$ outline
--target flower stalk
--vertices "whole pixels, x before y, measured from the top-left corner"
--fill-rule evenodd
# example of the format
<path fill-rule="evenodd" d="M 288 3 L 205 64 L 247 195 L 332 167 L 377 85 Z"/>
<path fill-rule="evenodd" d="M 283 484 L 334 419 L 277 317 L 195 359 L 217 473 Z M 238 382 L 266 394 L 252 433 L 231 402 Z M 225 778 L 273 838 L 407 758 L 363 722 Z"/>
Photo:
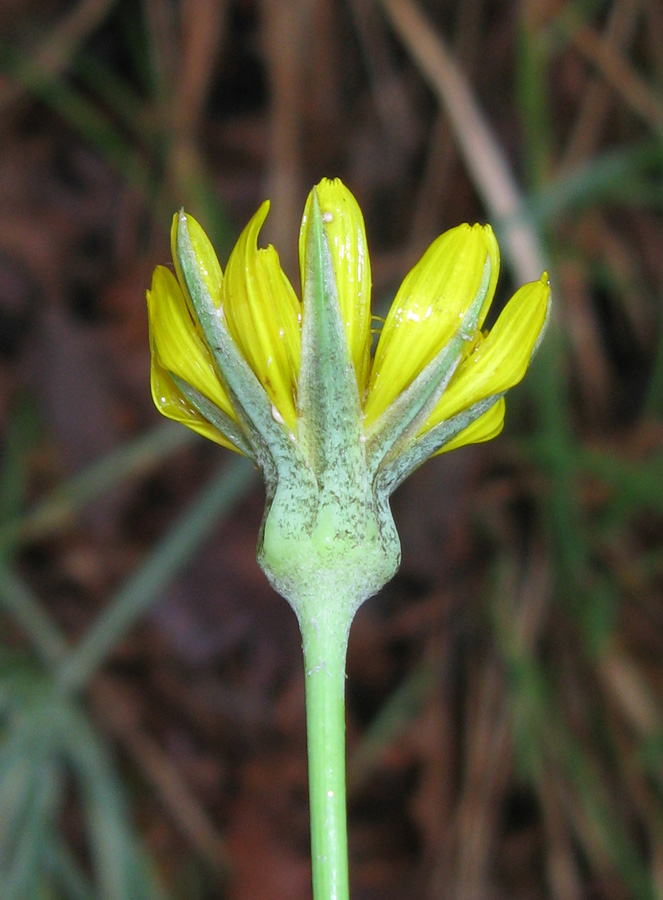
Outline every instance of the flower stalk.
<path fill-rule="evenodd" d="M 183 211 L 174 219 L 172 239 L 176 275 L 159 266 L 148 294 L 152 359 L 152 395 L 159 411 L 256 462 L 266 481 L 266 506 L 258 542 L 258 561 L 272 585 L 292 605 L 302 632 L 305 669 L 314 900 L 348 900 L 348 878 L 345 773 L 345 662 L 350 625 L 359 606 L 394 576 L 400 561 L 400 544 L 389 506 L 390 495 L 410 473 L 432 455 L 495 436 L 503 426 L 506 391 L 522 379 L 545 327 L 550 302 L 547 276 L 518 290 L 488 334 L 481 331 L 493 297 L 499 269 L 499 251 L 491 227 L 462 225 L 440 236 L 404 280 L 382 328 L 375 352 L 371 355 L 370 266 L 363 220 L 355 199 L 339 181 L 322 181 L 308 196 L 300 232 L 301 303 L 281 268 L 274 248 L 257 249 L 257 237 L 269 207 L 264 203 L 240 237 L 224 273 L 201 226 Z"/>
<path fill-rule="evenodd" d="M 336 619 L 330 622 L 324 618 L 300 620 L 303 642 L 305 680 L 310 810 L 312 879 L 314 900 L 349 900 L 346 796 L 345 711 L 345 662 L 350 622 Z M 323 585 L 319 593 L 330 606 L 335 605 L 334 585 Z"/>

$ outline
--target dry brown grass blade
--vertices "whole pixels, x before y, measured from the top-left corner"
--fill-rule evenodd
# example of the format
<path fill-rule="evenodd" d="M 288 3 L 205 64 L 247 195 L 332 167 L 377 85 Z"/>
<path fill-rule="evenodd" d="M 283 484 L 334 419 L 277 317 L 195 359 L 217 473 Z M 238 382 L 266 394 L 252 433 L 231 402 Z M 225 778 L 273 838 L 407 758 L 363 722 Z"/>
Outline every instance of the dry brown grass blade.
<path fill-rule="evenodd" d="M 449 185 L 457 155 L 452 134 L 447 125 L 444 113 L 440 111 L 431 130 L 423 173 L 415 196 L 409 236 L 409 245 L 414 250 L 420 249 L 435 231 L 440 208 Z M 455 58 L 463 58 L 466 75 L 471 76 L 476 69 L 481 45 L 481 23 L 483 0 L 465 0 L 459 9 L 453 48 Z"/>
<path fill-rule="evenodd" d="M 99 679 L 93 689 L 93 698 L 107 728 L 130 755 L 142 774 L 155 790 L 181 832 L 201 857 L 207 860 L 211 869 L 222 877 L 229 871 L 229 859 L 225 843 L 203 808 L 171 761 L 155 742 L 140 728 L 130 704 L 118 689 L 109 680 Z"/>
<path fill-rule="evenodd" d="M 547 617 L 552 598 L 550 562 L 540 546 L 532 554 L 530 564 L 526 570 L 519 591 L 516 582 L 510 592 L 515 599 L 513 603 L 499 610 L 505 620 L 501 630 L 509 634 L 517 655 L 531 656 L 548 624 Z M 548 887 L 552 900 L 579 900 L 583 897 L 582 878 L 579 868 L 574 842 L 560 798 L 551 779 L 543 777 L 539 780 L 538 791 L 546 849 L 545 872 Z"/>
<path fill-rule="evenodd" d="M 174 79 L 172 88 L 173 96 L 171 111 L 172 139 L 169 163 L 174 184 L 185 198 L 195 195 L 196 186 L 205 181 L 205 165 L 200 148 L 201 119 L 204 113 L 204 106 L 216 68 L 215 63 L 220 51 L 227 12 L 227 2 L 216 0 L 186 0 L 181 16 L 181 63 L 178 67 L 181 77 Z"/>
<path fill-rule="evenodd" d="M 181 37 L 182 53 L 181 77 L 177 79 L 175 85 L 175 124 L 179 133 L 197 132 L 204 112 L 204 104 L 216 71 L 216 65 L 225 30 L 228 8 L 227 0 L 185 0 L 181 16 L 182 33 Z"/>
<path fill-rule="evenodd" d="M 550 785 L 556 794 L 558 803 L 563 810 L 574 844 L 580 844 L 584 855 L 599 879 L 606 872 L 611 879 L 615 874 L 615 870 L 606 848 L 603 834 L 595 816 L 590 813 L 575 789 L 569 782 L 564 771 L 559 769 L 556 764 L 548 762 L 542 777 Z"/>
<path fill-rule="evenodd" d="M 81 0 L 60 23 L 49 31 L 48 36 L 33 52 L 29 54 L 22 67 L 23 75 L 20 81 L 8 81 L 4 78 L 0 83 L 0 115 L 30 90 L 33 85 L 54 78 L 65 69 L 76 50 L 103 20 L 114 4 L 115 0 Z"/>
<path fill-rule="evenodd" d="M 603 79 L 597 77 L 592 80 L 586 91 L 569 140 L 560 164 L 560 171 L 567 171 L 589 157 L 596 148 L 610 105 L 610 92 Z M 640 0 L 620 0 L 613 5 L 610 12 L 603 39 L 607 47 L 617 54 L 621 53 L 629 44 L 633 37 L 642 5 Z"/>
<path fill-rule="evenodd" d="M 217 70 L 217 59 L 221 49 L 228 8 L 227 0 L 186 0 L 180 10 L 173 5 L 154 0 L 144 0 L 145 18 L 148 37 L 147 43 L 155 90 L 155 105 L 161 130 L 166 137 L 167 165 L 162 185 L 168 186 L 168 194 L 177 198 L 177 204 L 198 208 L 206 206 L 200 194 L 206 181 L 206 165 L 201 150 L 201 124 L 207 96 Z"/>
<path fill-rule="evenodd" d="M 663 131 L 663 102 L 648 85 L 621 56 L 611 44 L 587 24 L 579 25 L 575 22 L 563 18 L 559 20 L 573 44 L 583 57 L 600 71 L 605 80 L 631 109 L 639 115 L 657 132 Z"/>
<path fill-rule="evenodd" d="M 412 0 L 381 0 L 381 4 L 394 29 L 407 48 L 412 58 L 445 110 L 469 173 L 491 217 L 502 229 L 504 247 L 511 261 L 518 281 L 530 281 L 538 278 L 545 267 L 544 258 L 539 239 L 534 229 L 523 217 L 523 198 L 504 153 L 477 101 L 468 82 L 456 64 L 441 37 Z"/>
<path fill-rule="evenodd" d="M 385 140 L 389 146 L 391 155 L 403 162 L 408 159 L 416 142 L 417 126 L 415 120 L 415 113 L 410 104 L 403 80 L 399 77 L 394 59 L 389 51 L 388 37 L 379 12 L 372 4 L 367 4 L 361 0 L 350 0 L 349 6 L 353 19 L 355 33 L 361 49 L 362 60 L 367 71 L 373 103 Z"/>
<path fill-rule="evenodd" d="M 490 897 L 499 821 L 504 799 L 512 774 L 511 730 L 506 706 L 504 685 L 499 661 L 494 657 L 477 673 L 468 700 L 468 722 L 466 768 L 464 783 L 457 810 L 456 825 L 457 841 L 455 867 L 456 871 L 456 898 Z"/>
<path fill-rule="evenodd" d="M 620 710 L 631 728 L 642 738 L 660 732 L 663 723 L 659 704 L 636 665 L 625 655 L 617 651 L 613 651 L 601 660 L 598 669 L 598 673 L 615 703 Z"/>
<path fill-rule="evenodd" d="M 644 31 L 647 44 L 648 54 L 652 65 L 653 81 L 659 85 L 663 80 L 663 49 L 661 38 L 663 31 L 663 5 L 656 3 L 645 3 L 643 11 L 644 15 Z"/>
<path fill-rule="evenodd" d="M 297 271 L 295 245 L 292 237 L 296 233 L 301 210 L 301 193 L 299 180 L 304 169 L 301 137 L 304 114 L 302 107 L 304 95 L 304 55 L 307 44 L 306 38 L 311 10 L 305 0 L 294 0 L 290 3 L 282 3 L 277 0 L 263 0 L 265 55 L 267 63 L 271 100 L 269 111 L 269 146 L 267 185 L 266 195 L 271 197 L 279 216 L 267 221 L 267 229 L 270 239 L 279 249 L 285 270 L 291 274 Z"/>
<path fill-rule="evenodd" d="M 539 791 L 545 836 L 547 844 L 546 875 L 552 900 L 582 900 L 583 895 L 582 882 L 572 837 L 567 826 L 564 814 L 559 802 L 559 797 L 550 780 L 542 779 L 539 786 Z"/>

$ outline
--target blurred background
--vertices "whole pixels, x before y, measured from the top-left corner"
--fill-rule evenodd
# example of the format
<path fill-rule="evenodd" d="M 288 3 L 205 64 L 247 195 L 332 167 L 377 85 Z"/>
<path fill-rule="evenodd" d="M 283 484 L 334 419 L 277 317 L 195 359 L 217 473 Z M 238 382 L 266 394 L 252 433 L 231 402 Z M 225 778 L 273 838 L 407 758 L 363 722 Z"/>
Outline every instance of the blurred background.
<path fill-rule="evenodd" d="M 4 0 L 0 8 L 0 896 L 5 900 L 301 900 L 310 896 L 303 680 L 299 635 L 290 607 L 270 590 L 254 559 L 263 500 L 260 478 L 246 461 L 159 417 L 151 404 L 145 294 L 155 264 L 168 263 L 170 217 L 182 204 L 206 226 L 224 264 L 235 237 L 265 196 L 273 200 L 264 238 L 274 243 L 295 285 L 298 223 L 307 192 L 322 176 L 341 176 L 363 206 L 372 258 L 375 312 L 384 312 L 403 277 L 437 233 L 462 221 L 492 221 L 504 254 L 496 310 L 518 284 L 551 271 L 555 317 L 529 376 L 508 397 L 505 433 L 497 440 L 430 460 L 395 494 L 393 505 L 404 548 L 399 576 L 361 610 L 351 633 L 347 685 L 351 874 L 354 900 L 652 900 L 663 897 L 663 427 L 663 7 L 658 0 L 462 0 Z"/>

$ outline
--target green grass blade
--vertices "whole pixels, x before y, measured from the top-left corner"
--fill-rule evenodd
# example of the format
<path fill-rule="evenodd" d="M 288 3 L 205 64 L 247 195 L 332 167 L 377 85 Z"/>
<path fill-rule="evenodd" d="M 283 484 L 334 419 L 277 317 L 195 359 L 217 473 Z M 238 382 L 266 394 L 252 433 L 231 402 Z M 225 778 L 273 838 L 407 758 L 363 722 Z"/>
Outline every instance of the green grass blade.
<path fill-rule="evenodd" d="M 51 882 L 56 885 L 58 892 L 56 896 L 64 897 L 68 900 L 94 900 L 92 890 L 89 881 L 82 871 L 78 863 L 65 843 L 59 831 L 55 831 L 47 837 L 44 849 L 44 867 Z"/>
<path fill-rule="evenodd" d="M 223 516 L 256 480 L 256 474 L 250 463 L 242 457 L 225 463 L 208 485 L 180 517 L 168 533 L 157 545 L 144 564 L 129 578 L 79 644 L 60 666 L 56 676 L 61 685 L 73 690 L 84 687 L 91 675 L 103 662 L 126 632 L 158 599 L 160 594 L 178 572 L 193 556 Z"/>
<path fill-rule="evenodd" d="M 53 665 L 63 658 L 67 648 L 64 637 L 27 584 L 16 573 L 8 561 L 0 552 L 0 608 L 4 608 L 21 627 L 42 659 L 48 664 Z"/>
<path fill-rule="evenodd" d="M 30 803 L 18 830 L 15 853 L 6 868 L 3 880 L 3 900 L 21 900 L 36 896 L 42 872 L 42 863 L 41 859 L 46 833 L 54 826 L 54 818 L 58 810 L 62 793 L 61 774 L 51 760 L 33 758 L 32 787 Z"/>
<path fill-rule="evenodd" d="M 161 461 L 196 439 L 194 433 L 176 423 L 165 423 L 114 450 L 59 486 L 33 509 L 0 528 L 0 549 L 43 537 L 68 524 L 85 505 L 122 482 L 150 470 Z"/>

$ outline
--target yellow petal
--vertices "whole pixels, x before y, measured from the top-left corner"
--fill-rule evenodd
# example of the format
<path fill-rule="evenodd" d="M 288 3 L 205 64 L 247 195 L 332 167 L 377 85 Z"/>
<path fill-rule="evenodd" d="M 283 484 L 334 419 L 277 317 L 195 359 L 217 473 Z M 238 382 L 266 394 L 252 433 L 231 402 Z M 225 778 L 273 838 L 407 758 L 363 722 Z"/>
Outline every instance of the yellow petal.
<path fill-rule="evenodd" d="M 291 285 L 280 265 L 278 254 L 272 246 L 258 250 L 257 239 L 269 209 L 269 202 L 265 201 L 242 233 L 228 261 L 222 287 L 222 304 L 230 332 L 242 353 L 267 392 L 272 402 L 291 430 L 295 430 L 296 421 L 295 402 L 301 343 L 301 306 Z"/>
<path fill-rule="evenodd" d="M 147 293 L 149 322 L 152 353 L 162 368 L 182 379 L 230 416 L 236 419 L 230 400 L 221 384 L 209 350 L 201 335 L 199 326 L 192 314 L 178 282 L 170 270 L 160 265 L 154 271 L 151 289 Z"/>
<path fill-rule="evenodd" d="M 499 271 L 499 250 L 491 227 L 465 224 L 449 230 L 436 239 L 403 281 L 385 321 L 376 350 L 365 410 L 366 424 L 370 425 L 411 382 L 457 332 L 468 309 L 477 294 L 483 278 L 486 259 L 491 263 L 490 281 L 477 326 L 481 327 L 491 303 Z"/>
<path fill-rule="evenodd" d="M 323 179 L 315 188 L 317 195 L 334 268 L 341 316 L 345 327 L 349 351 L 355 368 L 360 395 L 363 396 L 369 372 L 371 335 L 371 271 L 363 216 L 355 198 L 339 179 Z M 307 243 L 307 229 L 313 193 L 307 199 L 300 231 L 299 244 L 300 269 L 303 283 L 305 278 L 305 254 Z"/>
<path fill-rule="evenodd" d="M 201 276 L 205 282 L 214 303 L 218 307 L 221 302 L 222 270 L 213 247 L 202 227 L 191 215 L 186 214 L 187 225 L 192 244 L 194 249 Z M 188 294 L 179 263 L 177 249 L 177 234 L 179 214 L 174 214 L 171 230 L 171 250 L 179 282 L 183 292 L 188 300 Z"/>
<path fill-rule="evenodd" d="M 469 444 L 483 442 L 493 439 L 503 430 L 505 411 L 505 403 L 504 398 L 500 398 L 493 406 L 439 450 L 437 455 Z"/>
<path fill-rule="evenodd" d="M 488 336 L 478 342 L 472 353 L 463 361 L 425 426 L 425 430 L 467 408 L 482 399 L 508 390 L 523 378 L 546 321 L 549 303 L 550 289 L 546 273 L 539 281 L 527 284 L 520 288 L 505 307 Z"/>
<path fill-rule="evenodd" d="M 151 367 L 151 391 L 154 403 L 159 412 L 166 417 L 185 425 L 205 437 L 212 440 L 225 447 L 240 453 L 237 447 L 195 409 L 177 387 L 167 370 L 162 366 L 157 355 L 153 353 Z"/>

